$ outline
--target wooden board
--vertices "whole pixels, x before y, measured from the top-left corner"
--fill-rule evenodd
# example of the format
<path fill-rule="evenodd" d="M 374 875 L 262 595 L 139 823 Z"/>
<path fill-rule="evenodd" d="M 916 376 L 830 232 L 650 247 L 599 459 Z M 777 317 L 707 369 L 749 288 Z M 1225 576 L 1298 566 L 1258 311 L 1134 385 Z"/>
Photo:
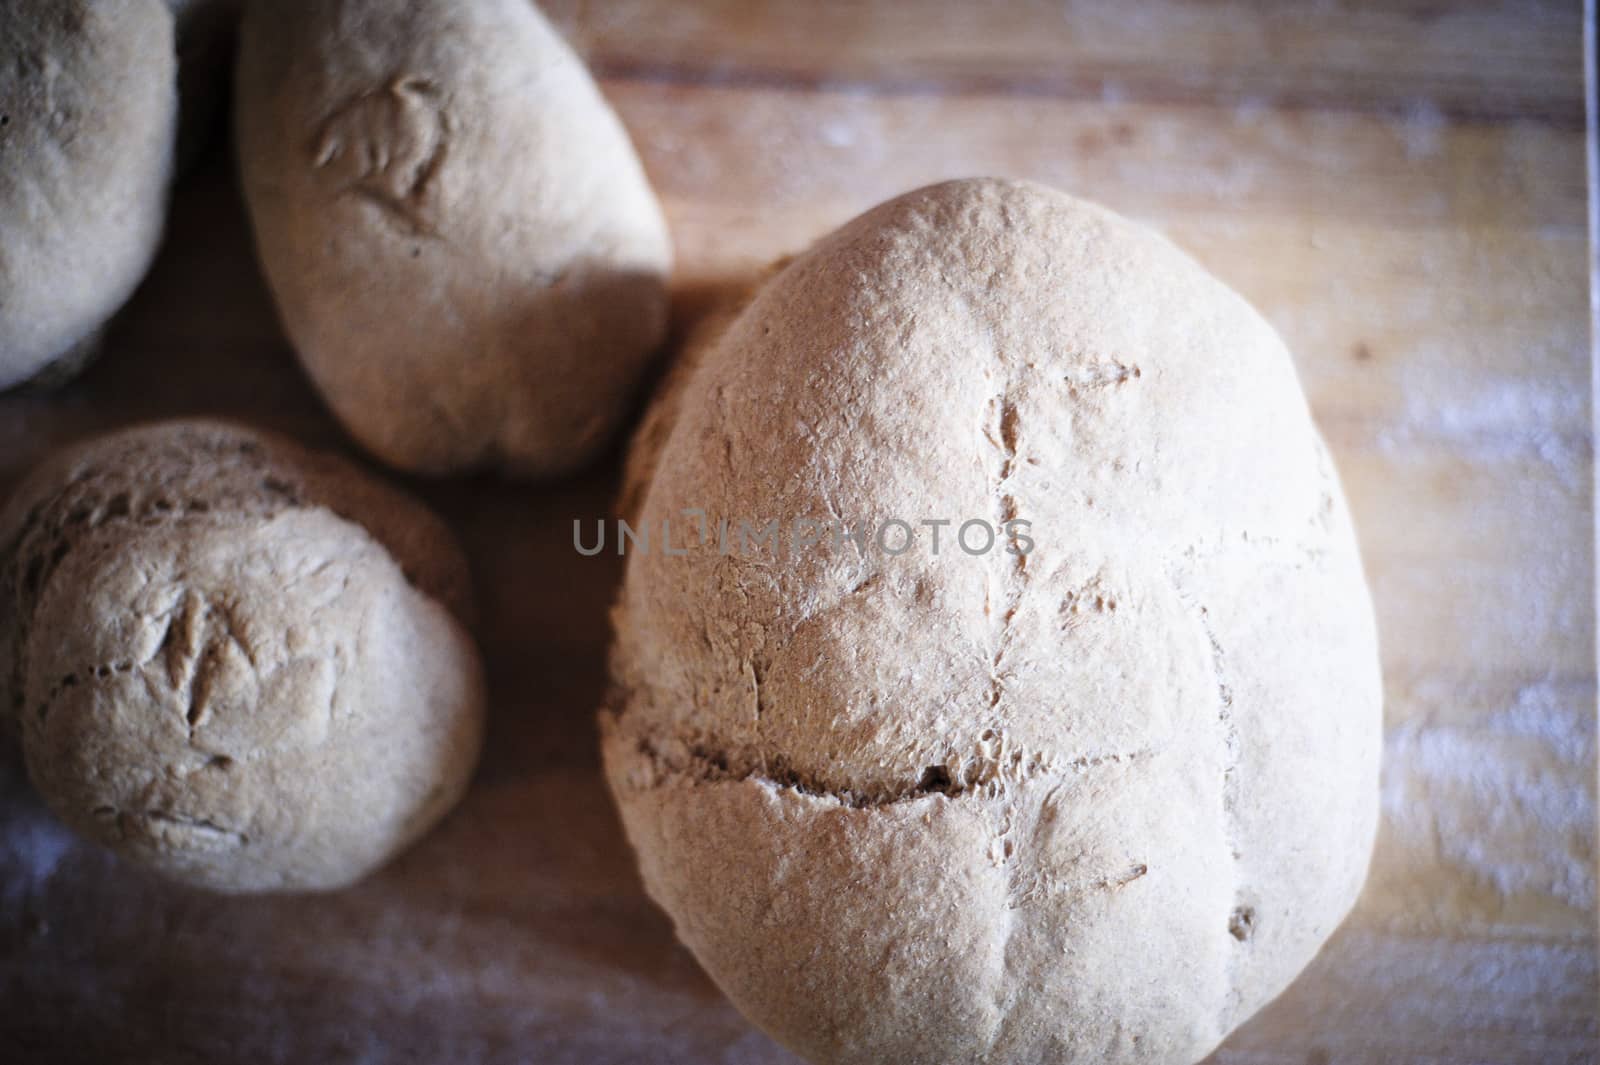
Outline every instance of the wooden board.
<path fill-rule="evenodd" d="M 887 196 L 935 179 L 985 172 L 1046 180 L 1161 227 L 1254 301 L 1285 334 L 1346 481 L 1378 607 L 1388 699 L 1383 826 L 1369 886 L 1355 913 L 1297 984 L 1219 1050 L 1217 1062 L 1574 1062 L 1600 1059 L 1595 902 L 1596 713 L 1592 407 L 1580 7 L 1575 3 L 1037 3 L 562 0 L 550 10 L 601 72 L 665 201 L 680 254 L 678 328 L 687 327 L 714 291 Z M 564 484 L 527 489 L 484 479 L 413 485 L 456 524 L 477 565 L 494 697 L 488 753 L 464 808 L 395 865 L 353 890 L 316 899 L 217 899 L 159 883 L 71 840 L 40 808 L 13 765 L 0 773 L 0 1061 L 790 1062 L 725 1003 L 644 897 L 598 775 L 592 714 L 603 680 L 606 610 L 620 567 L 570 551 L 570 520 L 605 512 L 616 463 Z M 0 489 L 54 445 L 104 427 L 179 413 L 237 415 L 331 447 L 346 444 L 295 368 L 257 273 L 224 150 L 179 188 L 167 246 L 147 283 L 115 325 L 102 361 L 60 393 L 0 396 Z"/>

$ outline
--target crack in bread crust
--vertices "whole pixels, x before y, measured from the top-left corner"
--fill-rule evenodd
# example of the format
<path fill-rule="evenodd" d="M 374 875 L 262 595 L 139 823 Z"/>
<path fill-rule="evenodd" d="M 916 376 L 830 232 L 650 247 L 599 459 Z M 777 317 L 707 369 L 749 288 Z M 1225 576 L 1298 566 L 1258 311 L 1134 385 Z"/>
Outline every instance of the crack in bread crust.
<path fill-rule="evenodd" d="M 601 719 L 606 733 L 626 740 L 633 754 L 647 763 L 650 775 L 636 782 L 636 790 L 643 791 L 672 784 L 704 784 L 750 782 L 855 809 L 870 809 L 894 806 L 940 795 L 948 799 L 1004 799 L 1012 788 L 1035 782 L 1057 782 L 1072 779 L 1097 768 L 1137 764 L 1164 752 L 1164 747 L 1144 747 L 1123 751 L 1082 753 L 1069 758 L 1039 756 L 1026 760 L 1020 758 L 1009 764 L 989 763 L 961 780 L 924 773 L 922 779 L 882 793 L 832 787 L 802 774 L 778 758 L 742 759 L 704 743 L 669 740 L 628 730 L 618 713 L 606 710 Z"/>

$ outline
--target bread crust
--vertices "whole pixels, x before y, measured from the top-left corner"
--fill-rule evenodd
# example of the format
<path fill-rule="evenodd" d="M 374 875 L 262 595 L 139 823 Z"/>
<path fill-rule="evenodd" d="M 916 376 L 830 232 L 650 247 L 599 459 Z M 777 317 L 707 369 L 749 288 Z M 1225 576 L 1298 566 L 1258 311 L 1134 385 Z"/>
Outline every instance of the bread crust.
<path fill-rule="evenodd" d="M 470 585 L 465 562 L 447 529 L 421 506 L 332 456 L 311 453 L 280 437 L 221 422 L 183 421 L 144 426 L 98 438 L 56 454 L 30 476 L 0 513 L 0 599 L 10 616 L 0 636 L 0 713 L 21 745 L 31 779 L 54 813 L 79 833 L 163 874 L 218 891 L 321 890 L 347 885 L 397 854 L 452 808 L 466 788 L 481 745 L 485 696 L 481 662 L 468 631 Z"/>
<path fill-rule="evenodd" d="M 0 349 L 0 390 L 41 376 L 52 385 L 81 368 L 93 352 L 97 332 L 128 299 L 153 260 L 164 227 L 177 121 L 176 71 L 172 16 L 161 0 L 101 3 L 90 0 L 0 0 L 0 39 L 5 41 L 5 62 L 0 65 Z"/>
<path fill-rule="evenodd" d="M 577 57 L 528 0 L 298 0 L 252 6 L 243 23 L 236 97 L 241 175 L 262 261 L 285 328 L 313 382 L 351 433 L 382 460 L 409 471 L 442 473 L 487 466 L 530 478 L 559 474 L 589 461 L 605 446 L 625 413 L 649 359 L 665 335 L 670 248 L 664 219 L 625 131 Z"/>
<path fill-rule="evenodd" d="M 686 555 L 634 554 L 615 611 L 614 688 L 601 722 L 606 772 L 648 889 L 713 978 L 750 1019 L 816 1062 L 1196 1062 L 1298 974 L 1350 908 L 1365 876 L 1376 825 L 1381 693 L 1373 615 L 1342 493 L 1279 337 L 1245 302 L 1155 233 L 1057 191 L 1026 183 L 973 179 L 902 195 L 844 226 L 777 274 L 700 355 L 635 469 L 639 521 L 652 528 L 692 507 L 717 518 L 1031 520 L 1031 554 L 911 551 L 894 557 L 857 547 L 749 557 L 688 541 Z"/>

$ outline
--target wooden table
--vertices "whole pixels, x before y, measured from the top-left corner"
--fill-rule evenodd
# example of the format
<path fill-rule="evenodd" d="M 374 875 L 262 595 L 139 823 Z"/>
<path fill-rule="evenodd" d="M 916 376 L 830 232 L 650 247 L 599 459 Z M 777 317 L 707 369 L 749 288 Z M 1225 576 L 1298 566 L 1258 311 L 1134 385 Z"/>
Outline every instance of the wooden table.
<path fill-rule="evenodd" d="M 1591 399 L 1581 14 L 1575 3 L 1050 3 L 563 0 L 550 10 L 600 71 L 667 205 L 680 255 L 677 325 L 684 329 L 719 287 L 890 195 L 939 178 L 987 172 L 1045 180 L 1160 226 L 1253 300 L 1286 335 L 1351 497 L 1380 616 L 1387 694 L 1384 823 L 1369 886 L 1355 913 L 1291 990 L 1227 1041 L 1217 1062 L 1593 1062 L 1600 1054 L 1595 905 L 1596 707 Z M 488 752 L 465 806 L 412 852 L 355 890 L 317 898 L 218 899 L 159 883 L 71 839 L 46 816 L 13 765 L 0 770 L 0 1060 L 87 1062 L 790 1062 L 724 1002 L 643 895 L 597 771 L 593 724 L 617 562 L 573 555 L 569 521 L 605 512 L 616 462 L 581 479 L 535 488 L 478 480 L 414 485 L 455 522 L 478 567 L 494 696 Z M 233 414 L 332 447 L 346 444 L 295 369 L 254 265 L 225 150 L 179 187 L 166 249 L 91 373 L 58 394 L 0 396 L 0 488 L 55 444 L 110 425 L 177 414 Z"/>

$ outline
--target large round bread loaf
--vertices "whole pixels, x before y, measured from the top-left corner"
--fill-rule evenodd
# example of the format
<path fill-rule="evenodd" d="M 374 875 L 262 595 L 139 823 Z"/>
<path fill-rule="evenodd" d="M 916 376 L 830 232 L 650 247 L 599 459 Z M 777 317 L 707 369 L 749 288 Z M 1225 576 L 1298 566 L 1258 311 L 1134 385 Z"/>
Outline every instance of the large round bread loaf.
<path fill-rule="evenodd" d="M 613 696 L 602 718 L 607 774 L 648 888 L 709 973 L 747 1017 L 817 1062 L 1193 1062 L 1287 986 L 1347 913 L 1364 879 L 1376 825 L 1381 693 L 1373 617 L 1341 488 L 1278 336 L 1243 300 L 1159 236 L 1106 211 L 1037 185 L 978 179 L 919 189 L 857 218 L 774 275 L 683 373 L 655 414 L 634 523 L 657 539 L 631 557 L 616 614 Z M 847 525 L 868 539 L 806 545 L 796 520 Z M 958 527 L 975 519 L 1015 532 L 983 552 L 979 526 L 958 544 Z M 759 534 L 776 519 L 777 542 L 736 535 L 742 520 Z"/>

